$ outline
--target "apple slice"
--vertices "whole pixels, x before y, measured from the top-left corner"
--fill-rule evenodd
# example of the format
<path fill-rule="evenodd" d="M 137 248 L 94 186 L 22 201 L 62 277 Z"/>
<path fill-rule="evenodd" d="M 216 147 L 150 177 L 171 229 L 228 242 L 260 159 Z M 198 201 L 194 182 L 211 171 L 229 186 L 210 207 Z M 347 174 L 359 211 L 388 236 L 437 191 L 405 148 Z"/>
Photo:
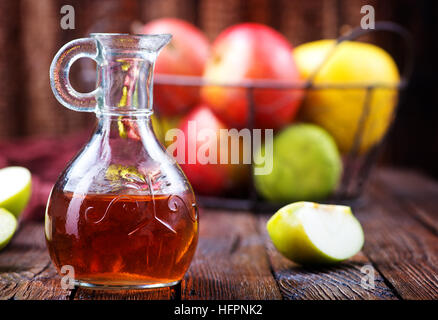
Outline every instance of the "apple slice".
<path fill-rule="evenodd" d="M 18 218 L 21 213 L 27 204 L 29 200 L 31 192 L 31 174 L 28 169 L 21 167 L 13 166 L 0 169 L 0 207 L 9 211 Z"/>
<path fill-rule="evenodd" d="M 13 214 L 6 210 L 2 208 L 0 208 L 0 250 L 2 249 L 8 244 L 16 230 L 17 226 L 17 220 Z"/>
<path fill-rule="evenodd" d="M 359 222 L 353 215 L 350 207 L 338 205 L 326 205 L 309 202 L 297 202 L 288 205 L 277 211 L 270 219 L 267 224 L 267 229 L 270 237 L 277 250 L 281 252 L 284 256 L 295 262 L 303 265 L 314 264 L 327 264 L 342 261 L 351 257 L 361 250 L 364 242 L 364 236 L 362 228 Z"/>

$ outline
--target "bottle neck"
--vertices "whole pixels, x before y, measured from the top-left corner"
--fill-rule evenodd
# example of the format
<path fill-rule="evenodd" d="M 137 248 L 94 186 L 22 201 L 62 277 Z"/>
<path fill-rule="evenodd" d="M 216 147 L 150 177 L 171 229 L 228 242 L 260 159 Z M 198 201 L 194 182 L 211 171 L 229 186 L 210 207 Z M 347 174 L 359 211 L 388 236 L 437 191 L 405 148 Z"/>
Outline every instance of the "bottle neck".
<path fill-rule="evenodd" d="M 150 116 L 152 112 L 153 67 L 155 59 L 147 59 L 134 56 L 130 57 L 117 58 L 117 56 L 109 56 L 103 64 L 98 67 L 98 77 L 97 81 L 100 88 L 100 94 L 98 100 L 98 113 L 111 116 Z"/>

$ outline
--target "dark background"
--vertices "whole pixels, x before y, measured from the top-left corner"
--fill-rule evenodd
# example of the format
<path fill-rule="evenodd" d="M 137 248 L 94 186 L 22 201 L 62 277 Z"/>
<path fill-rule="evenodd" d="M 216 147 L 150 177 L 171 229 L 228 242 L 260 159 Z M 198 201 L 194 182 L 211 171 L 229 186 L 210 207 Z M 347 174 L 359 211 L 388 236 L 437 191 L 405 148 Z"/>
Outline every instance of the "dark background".
<path fill-rule="evenodd" d="M 57 103 L 49 87 L 48 71 L 52 58 L 61 45 L 73 39 L 85 36 L 90 32 L 129 32 L 136 23 L 147 22 L 158 17 L 176 17 L 184 19 L 200 27 L 212 41 L 224 28 L 239 22 L 252 21 L 270 25 L 285 35 L 295 46 L 308 41 L 336 37 L 359 25 L 362 15 L 360 11 L 361 6 L 367 4 L 375 6 L 376 20 L 387 20 L 397 22 L 410 30 L 414 38 L 415 55 L 414 60 L 414 72 L 405 98 L 400 106 L 397 120 L 386 144 L 380 161 L 385 164 L 415 168 L 438 178 L 438 120 L 436 80 L 437 66 L 437 28 L 438 2 L 421 0 L 274 0 L 123 0 L 0 0 L 0 141 L 33 137 L 58 137 L 63 134 L 68 139 L 73 134 L 89 130 L 94 120 L 92 115 L 69 111 Z M 363 39 L 379 44 L 391 53 L 398 62 L 402 61 L 405 53 L 400 40 L 389 34 L 380 34 Z M 60 8 L 67 3 L 75 8 L 75 30 L 63 30 L 60 26 Z M 80 68 L 76 64 L 74 69 L 72 83 L 80 87 Z"/>

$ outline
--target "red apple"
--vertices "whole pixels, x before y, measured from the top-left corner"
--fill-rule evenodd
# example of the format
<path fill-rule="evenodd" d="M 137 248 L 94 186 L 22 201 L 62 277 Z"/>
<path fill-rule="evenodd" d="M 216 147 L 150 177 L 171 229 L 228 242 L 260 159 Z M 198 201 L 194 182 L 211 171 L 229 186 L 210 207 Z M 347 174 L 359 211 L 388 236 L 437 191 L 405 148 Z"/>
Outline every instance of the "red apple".
<path fill-rule="evenodd" d="M 244 164 L 232 164 L 229 162 L 226 164 L 220 164 L 220 155 L 226 150 L 230 159 L 232 143 L 229 143 L 227 150 L 220 144 L 220 130 L 227 128 L 214 114 L 209 108 L 203 105 L 199 105 L 182 119 L 179 128 L 184 134 L 184 139 L 176 142 L 177 147 L 185 150 L 183 160 L 180 165 L 196 192 L 200 194 L 209 195 L 219 195 L 232 189 L 237 186 L 241 186 L 243 182 L 248 175 L 248 166 Z M 216 153 L 217 163 L 203 163 L 198 154 L 210 155 L 210 152 Z M 205 128 L 214 134 L 214 139 L 200 136 Z M 241 161 L 242 143 L 239 143 L 239 157 Z M 206 151 L 209 147 L 211 151 Z"/>
<path fill-rule="evenodd" d="M 229 28 L 222 32 L 212 45 L 212 53 L 205 68 L 204 76 L 207 81 L 214 83 L 239 83 L 245 80 L 254 79 L 270 79 L 295 84 L 300 82 L 298 70 L 292 54 L 292 47 L 285 37 L 271 28 L 260 24 L 250 23 L 244 23 Z M 303 96 L 303 90 L 254 89 L 255 115 L 255 126 L 259 128 L 279 128 L 289 123 L 294 119 Z M 242 88 L 234 88 L 214 86 L 202 87 L 201 95 L 204 102 L 209 105 L 212 109 L 228 126 L 240 128 L 247 126 L 249 107 L 247 92 Z"/>
<path fill-rule="evenodd" d="M 143 26 L 140 33 L 149 34 L 155 34 L 168 33 L 172 34 L 172 40 L 162 51 L 158 57 L 155 66 L 155 73 L 158 77 L 160 74 L 171 75 L 202 76 L 205 64 L 209 54 L 210 45 L 208 40 L 204 34 L 197 28 L 191 24 L 182 20 L 171 18 L 162 18 L 150 22 Z M 154 98 L 158 112 L 162 115 L 168 116 L 172 116 L 183 113 L 199 102 L 199 87 L 191 87 L 164 85 L 156 84 L 154 88 Z"/>

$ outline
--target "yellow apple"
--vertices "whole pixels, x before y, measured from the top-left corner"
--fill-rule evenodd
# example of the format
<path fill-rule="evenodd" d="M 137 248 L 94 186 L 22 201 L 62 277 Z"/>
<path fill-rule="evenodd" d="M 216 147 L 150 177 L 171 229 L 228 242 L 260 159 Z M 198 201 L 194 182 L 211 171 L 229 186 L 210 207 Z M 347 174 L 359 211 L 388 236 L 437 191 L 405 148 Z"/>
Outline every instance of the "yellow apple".
<path fill-rule="evenodd" d="M 394 108 L 397 102 L 397 90 L 393 88 L 399 83 L 400 77 L 396 64 L 390 55 L 382 49 L 372 44 L 350 41 L 341 42 L 335 49 L 336 42 L 332 40 L 322 40 L 304 44 L 295 48 L 293 53 L 302 79 L 308 79 L 323 62 L 327 58 L 313 80 L 314 85 L 342 85 L 363 87 L 358 89 L 327 89 L 309 90 L 301 111 L 303 119 L 319 125 L 326 129 L 335 139 L 341 152 L 345 153 L 350 151 L 354 145 L 355 138 L 363 112 L 366 93 L 366 86 L 375 85 L 382 86 L 373 90 L 369 105 L 370 107 L 364 123 L 362 141 L 358 146 L 360 153 L 364 153 L 379 142 L 386 132 L 392 119 Z"/>

